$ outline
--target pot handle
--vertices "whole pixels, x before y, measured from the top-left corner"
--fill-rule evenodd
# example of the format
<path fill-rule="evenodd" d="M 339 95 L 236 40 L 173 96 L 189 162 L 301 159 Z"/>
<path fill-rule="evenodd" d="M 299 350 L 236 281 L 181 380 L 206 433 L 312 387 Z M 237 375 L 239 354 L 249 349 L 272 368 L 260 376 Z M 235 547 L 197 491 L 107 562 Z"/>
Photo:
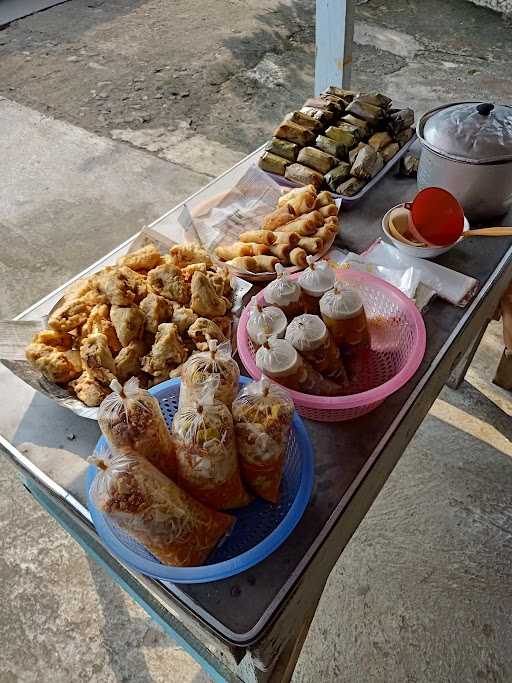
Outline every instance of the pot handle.
<path fill-rule="evenodd" d="M 404 208 L 410 211 L 412 208 L 412 204 L 411 202 L 407 202 L 403 204 Z"/>
<path fill-rule="evenodd" d="M 491 103 L 484 103 L 477 105 L 476 109 L 477 109 L 478 113 L 483 116 L 488 116 L 494 108 L 494 105 Z"/>

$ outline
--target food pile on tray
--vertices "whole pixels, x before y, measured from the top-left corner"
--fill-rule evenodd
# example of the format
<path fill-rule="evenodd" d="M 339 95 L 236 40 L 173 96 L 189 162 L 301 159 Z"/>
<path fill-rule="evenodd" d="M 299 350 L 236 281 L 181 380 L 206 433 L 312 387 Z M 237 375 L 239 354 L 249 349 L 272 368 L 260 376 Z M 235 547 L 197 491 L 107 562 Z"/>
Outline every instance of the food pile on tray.
<path fill-rule="evenodd" d="M 208 351 L 191 358 L 185 364 L 177 411 L 172 422 L 172 431 L 168 430 L 157 399 L 140 387 L 135 377 L 123 386 L 113 381 L 114 390 L 101 404 L 98 417 L 100 426 L 108 442 L 108 449 L 95 454 L 91 460 L 99 469 L 92 483 L 90 496 L 96 508 L 126 534 L 143 545 L 163 564 L 181 567 L 201 566 L 218 543 L 232 528 L 236 517 L 225 512 L 247 506 L 257 496 L 273 504 L 278 502 L 284 462 L 294 410 L 292 401 L 281 388 L 265 379 L 247 384 L 239 392 L 239 370 L 227 347 L 223 348 L 213 340 Z"/>
<path fill-rule="evenodd" d="M 152 243 L 121 257 L 115 266 L 109 266 L 72 286 L 66 293 L 62 301 L 50 315 L 47 329 L 36 334 L 26 350 L 26 356 L 31 365 L 40 371 L 46 380 L 70 388 L 86 406 L 98 406 L 110 392 L 110 382 L 115 379 L 123 382 L 133 376 L 138 377 L 142 385 L 149 387 L 180 374 L 182 365 L 193 352 L 206 350 L 210 339 L 222 343 L 231 338 L 232 283 L 228 269 L 215 266 L 206 250 L 194 243 L 173 246 L 168 254 L 162 255 L 157 247 Z"/>
<path fill-rule="evenodd" d="M 224 244 L 215 248 L 215 256 L 229 267 L 243 276 L 245 273 L 256 274 L 273 274 L 276 266 L 304 268 L 307 264 L 306 259 L 308 255 L 321 255 L 332 245 L 338 229 L 338 209 L 330 192 L 326 191 L 318 193 L 314 185 L 310 185 L 305 188 L 292 189 L 281 196 L 274 211 L 263 217 L 260 229 L 240 233 L 237 243 Z"/>
<path fill-rule="evenodd" d="M 326 187 L 341 196 L 352 197 L 360 192 L 365 186 L 413 137 L 414 112 L 410 108 L 400 109 L 392 108 L 391 98 L 379 93 L 358 93 L 331 85 L 326 91 L 317 97 L 307 100 L 301 110 L 288 114 L 275 131 L 259 161 L 259 165 L 264 171 L 282 176 L 288 181 L 302 185 L 313 185 L 319 190 Z"/>

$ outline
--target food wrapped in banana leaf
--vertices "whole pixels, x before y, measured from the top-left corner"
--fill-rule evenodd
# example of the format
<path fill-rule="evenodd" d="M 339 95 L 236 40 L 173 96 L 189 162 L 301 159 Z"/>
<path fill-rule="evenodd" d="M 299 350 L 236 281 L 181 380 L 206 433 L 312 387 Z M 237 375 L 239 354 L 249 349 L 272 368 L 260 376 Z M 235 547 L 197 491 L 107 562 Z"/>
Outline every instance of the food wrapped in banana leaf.
<path fill-rule="evenodd" d="M 264 152 L 260 158 L 258 164 L 261 169 L 268 172 L 280 175 L 284 175 L 287 167 L 292 162 L 275 154 L 270 152 Z"/>
<path fill-rule="evenodd" d="M 337 104 L 341 108 L 342 112 L 346 107 L 349 102 L 349 101 L 328 93 L 321 93 L 320 98 L 333 103 Z"/>
<path fill-rule="evenodd" d="M 380 151 L 385 147 L 392 142 L 392 138 L 387 131 L 382 131 L 373 134 L 368 140 L 368 144 L 373 147 L 376 151 Z"/>
<path fill-rule="evenodd" d="M 399 151 L 400 147 L 397 142 L 392 142 L 385 147 L 381 150 L 381 154 L 385 164 Z"/>
<path fill-rule="evenodd" d="M 348 146 L 341 143 L 339 143 L 323 135 L 319 135 L 316 139 L 316 147 L 328 154 L 330 154 L 340 159 L 345 159 L 348 151 Z"/>
<path fill-rule="evenodd" d="M 414 131 L 412 128 L 405 128 L 395 135 L 395 139 L 401 148 L 413 137 Z"/>
<path fill-rule="evenodd" d="M 352 175 L 360 179 L 368 179 L 372 177 L 374 167 L 377 162 L 377 153 L 373 148 L 367 145 L 359 151 L 351 168 L 351 175 Z"/>
<path fill-rule="evenodd" d="M 405 155 L 400 162 L 400 175 L 408 177 L 416 177 L 418 169 L 419 163 L 419 159 L 413 155 Z"/>
<path fill-rule="evenodd" d="M 300 149 L 299 145 L 289 141 L 277 138 L 272 138 L 272 140 L 267 143 L 266 150 L 271 153 L 294 162 L 296 160 Z"/>
<path fill-rule="evenodd" d="M 353 91 L 341 88 L 337 86 L 331 85 L 326 89 L 325 93 L 334 95 L 341 98 L 345 100 L 352 101 L 357 94 Z"/>
<path fill-rule="evenodd" d="M 371 177 L 373 178 L 379 172 L 382 170 L 384 163 L 382 155 L 378 152 L 376 154 L 377 156 L 371 171 Z"/>
<path fill-rule="evenodd" d="M 290 121 L 310 130 L 311 130 L 315 133 L 319 133 L 323 128 L 322 124 L 319 120 L 300 111 L 297 111 L 288 113 L 285 117 L 285 120 Z"/>
<path fill-rule="evenodd" d="M 344 109 L 337 103 L 328 101 L 319 97 L 307 99 L 303 106 L 307 107 L 311 107 L 332 112 L 333 114 L 340 115 Z"/>
<path fill-rule="evenodd" d="M 350 173 L 350 164 L 346 162 L 343 162 L 337 166 L 330 171 L 325 176 L 325 180 L 328 186 L 334 191 L 336 191 L 337 187 L 345 180 L 349 177 Z"/>
<path fill-rule="evenodd" d="M 412 126 L 414 122 L 414 111 L 408 107 L 392 113 L 388 116 L 387 123 L 388 128 L 395 136 L 401 131 Z"/>
<path fill-rule="evenodd" d="M 311 117 L 316 119 L 322 123 L 322 125 L 328 125 L 335 117 L 334 113 L 330 111 L 325 110 L 307 106 L 303 106 L 299 112 L 304 113 Z"/>
<path fill-rule="evenodd" d="M 369 124 L 361 119 L 356 117 L 351 114 L 345 114 L 340 121 L 348 123 L 356 127 L 360 130 L 361 138 L 363 139 L 367 137 L 370 133 L 370 129 Z"/>
<path fill-rule="evenodd" d="M 353 196 L 360 192 L 366 184 L 366 180 L 359 179 L 354 177 L 350 177 L 350 178 L 338 186 L 336 190 L 337 194 L 348 196 Z"/>
<path fill-rule="evenodd" d="M 361 140 L 362 133 L 360 128 L 356 126 L 345 121 L 342 120 L 336 124 L 336 127 L 341 129 L 354 135 L 357 143 Z"/>
<path fill-rule="evenodd" d="M 359 136 L 344 129 L 340 127 L 331 126 L 326 129 L 325 135 L 329 138 L 337 142 L 344 144 L 348 148 L 350 148 L 356 144 L 359 140 Z"/>
<path fill-rule="evenodd" d="M 373 125 L 377 124 L 383 117 L 383 112 L 381 108 L 368 104 L 357 99 L 355 99 L 346 107 L 346 112 L 364 120 Z"/>
<path fill-rule="evenodd" d="M 339 160 L 334 156 L 314 147 L 306 147 L 300 150 L 297 160 L 300 163 L 306 165 L 323 174 L 327 173 L 331 169 L 339 163 Z"/>
<path fill-rule="evenodd" d="M 274 133 L 274 137 L 287 140 L 297 144 L 301 147 L 311 144 L 314 140 L 315 136 L 312 131 L 290 121 L 284 120 Z"/>
<path fill-rule="evenodd" d="M 350 165 L 352 165 L 353 164 L 358 153 L 363 147 L 367 146 L 367 143 L 361 142 L 348 152 L 348 157 Z"/>
<path fill-rule="evenodd" d="M 288 166 L 285 173 L 285 178 L 293 182 L 297 182 L 301 185 L 307 185 L 312 184 L 317 189 L 319 189 L 323 183 L 323 175 L 312 169 L 298 163 L 295 163 Z"/>
<path fill-rule="evenodd" d="M 380 108 L 385 109 L 389 108 L 391 104 L 392 100 L 388 97 L 380 93 L 372 92 L 374 93 L 358 93 L 356 97 L 358 101 L 367 103 Z"/>

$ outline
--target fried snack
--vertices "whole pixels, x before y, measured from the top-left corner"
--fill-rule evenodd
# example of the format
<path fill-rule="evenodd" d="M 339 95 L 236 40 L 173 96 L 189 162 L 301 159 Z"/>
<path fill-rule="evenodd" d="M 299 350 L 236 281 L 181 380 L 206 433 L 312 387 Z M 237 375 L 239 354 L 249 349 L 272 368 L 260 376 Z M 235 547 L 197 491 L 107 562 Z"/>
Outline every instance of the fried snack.
<path fill-rule="evenodd" d="M 51 329 L 60 332 L 68 332 L 82 326 L 86 321 L 93 307 L 93 304 L 88 303 L 81 299 L 69 299 L 65 298 L 62 304 L 50 315 L 48 324 Z"/>
<path fill-rule="evenodd" d="M 323 226 L 314 234 L 313 238 L 317 238 L 321 239 L 324 243 L 324 245 L 329 242 L 333 240 L 337 232 L 337 226 L 329 223 L 329 224 Z M 312 239 L 311 237 L 306 239 Z"/>
<path fill-rule="evenodd" d="M 169 300 L 154 293 L 150 293 L 140 302 L 139 306 L 145 317 L 145 329 L 149 332 L 156 334 L 159 325 L 171 319 L 173 314 L 173 305 Z"/>
<path fill-rule="evenodd" d="M 314 185 L 306 185 L 308 186 L 293 189 L 282 195 L 278 200 L 278 207 L 282 207 L 288 205 L 292 207 L 297 216 L 301 215 L 310 211 L 313 209 L 317 195 L 317 191 Z"/>
<path fill-rule="evenodd" d="M 100 469 L 91 486 L 91 495 L 97 508 L 106 515 L 129 535 L 141 543 L 163 564 L 180 567 L 202 565 L 217 544 L 233 525 L 234 520 L 231 516 L 209 509 L 190 496 L 148 462 L 133 455 L 116 455 L 108 459 L 90 458 Z"/>
<path fill-rule="evenodd" d="M 333 201 L 332 194 L 328 191 L 323 191 L 318 194 L 314 206 L 316 210 L 334 203 Z"/>
<path fill-rule="evenodd" d="M 232 410 L 242 479 L 253 492 L 271 503 L 277 503 L 289 433 L 294 412 L 293 403 L 286 392 L 263 376 L 260 381 L 251 383 L 243 388 L 234 401 Z"/>
<path fill-rule="evenodd" d="M 190 308 L 183 307 L 175 308 L 172 317 L 172 322 L 177 326 L 179 334 L 181 335 L 185 334 L 192 324 L 196 321 L 198 317 Z"/>
<path fill-rule="evenodd" d="M 289 254 L 289 259 L 292 264 L 301 268 L 306 267 L 307 263 L 307 255 L 304 249 L 299 247 L 295 247 Z"/>
<path fill-rule="evenodd" d="M 170 300 L 183 305 L 188 303 L 190 299 L 190 285 L 185 280 L 180 269 L 171 264 L 167 263 L 148 271 L 147 280 L 153 292 Z"/>
<path fill-rule="evenodd" d="M 122 347 L 122 343 L 119 338 L 114 325 L 109 317 L 109 306 L 105 304 L 98 304 L 93 307 L 87 320 L 81 329 L 80 334 L 82 338 L 86 337 L 92 334 L 100 333 L 105 335 L 110 349 L 113 353 L 117 353 Z"/>
<path fill-rule="evenodd" d="M 215 248 L 215 255 L 221 260 L 226 261 L 242 256 L 253 256 L 253 251 L 250 245 L 242 242 L 238 242 L 230 245 L 222 245 Z"/>
<path fill-rule="evenodd" d="M 57 350 L 62 351 L 69 350 L 73 345 L 74 337 L 68 333 L 51 330 L 43 330 L 33 336 L 32 343 L 41 344 L 52 347 Z"/>
<path fill-rule="evenodd" d="M 78 399 L 82 401 L 86 406 L 93 407 L 99 406 L 105 397 L 110 393 L 110 389 L 93 378 L 85 371 L 76 379 L 70 382 L 69 385 L 75 393 Z"/>
<path fill-rule="evenodd" d="M 274 246 L 281 245 L 288 245 L 293 248 L 299 243 L 301 237 L 298 233 L 290 232 L 275 232 L 274 235 L 276 239 Z"/>
<path fill-rule="evenodd" d="M 275 243 L 276 237 L 274 233 L 269 229 L 263 229 L 261 230 L 253 230 L 244 232 L 239 235 L 239 241 L 245 243 L 253 243 L 264 244 L 269 246 Z"/>
<path fill-rule="evenodd" d="M 208 351 L 208 340 L 215 339 L 219 344 L 228 340 L 218 325 L 214 321 L 200 317 L 192 324 L 188 330 L 188 335 L 194 342 L 197 348 L 201 351 Z"/>
<path fill-rule="evenodd" d="M 211 319 L 221 330 L 223 334 L 227 339 L 231 339 L 232 318 L 228 315 L 223 316 L 217 316 Z"/>
<path fill-rule="evenodd" d="M 115 377 L 116 367 L 108 343 L 107 337 L 99 332 L 88 336 L 83 339 L 80 346 L 80 357 L 84 368 L 92 378 L 108 386 Z"/>
<path fill-rule="evenodd" d="M 126 274 L 122 273 L 119 268 L 112 267 L 108 267 L 99 272 L 96 278 L 97 288 L 106 296 L 108 301 L 111 305 L 128 306 L 134 303 L 136 296 L 135 292 L 130 288 L 130 281 Z"/>
<path fill-rule="evenodd" d="M 115 358 L 116 374 L 117 379 L 121 382 L 127 381 L 130 377 L 138 375 L 142 370 L 141 365 L 141 361 L 147 347 L 142 340 L 134 340 L 119 351 Z"/>
<path fill-rule="evenodd" d="M 143 371 L 154 376 L 161 377 L 168 377 L 170 371 L 178 365 L 184 362 L 188 355 L 188 351 L 184 346 L 177 327 L 174 323 L 163 323 L 159 325 L 154 344 L 149 354 L 143 358 L 141 364 Z"/>
<path fill-rule="evenodd" d="M 150 244 L 119 258 L 117 262 L 117 266 L 126 266 L 135 271 L 148 271 L 159 265 L 161 261 L 161 256 L 159 251 L 154 244 L 150 243 Z"/>
<path fill-rule="evenodd" d="M 186 266 L 181 269 L 181 273 L 183 278 L 186 282 L 190 282 L 193 276 L 194 272 L 199 271 L 203 273 L 207 273 L 208 267 L 206 263 L 193 263 Z M 170 260 L 166 263 L 173 265 Z"/>
<path fill-rule="evenodd" d="M 305 250 L 307 254 L 315 254 L 321 251 L 323 247 L 323 240 L 316 236 L 314 237 L 307 237 L 301 238 L 299 243 L 299 247 Z"/>
<path fill-rule="evenodd" d="M 256 273 L 257 271 L 257 265 L 254 257 L 248 256 L 243 257 L 238 257 L 228 260 L 226 264 L 230 266 L 234 269 L 241 272 Z"/>
<path fill-rule="evenodd" d="M 79 351 L 73 350 L 67 350 L 61 351 L 54 347 L 36 342 L 33 342 L 27 346 L 25 352 L 26 358 L 33 367 L 40 371 L 47 380 L 59 384 L 65 384 L 79 376 L 82 372 L 82 368 Z"/>
<path fill-rule="evenodd" d="M 293 221 L 277 228 L 276 229 L 277 232 L 296 232 L 302 236 L 309 236 L 315 233 L 318 228 L 324 223 L 324 218 L 320 212 L 315 210 L 301 216 Z"/>
<path fill-rule="evenodd" d="M 289 254 L 292 248 L 290 244 L 278 244 L 280 245 L 275 245 L 270 248 L 272 255 L 279 259 L 282 262 L 287 262 Z"/>
<path fill-rule="evenodd" d="M 183 268 L 191 264 L 204 263 L 208 267 L 212 267 L 212 261 L 207 251 L 200 245 L 198 243 L 192 242 L 173 246 L 170 250 L 170 260 L 177 268 Z"/>
<path fill-rule="evenodd" d="M 224 266 L 220 267 L 216 267 L 214 271 L 207 271 L 206 275 L 215 289 L 218 295 L 230 298 L 232 294 L 233 290 L 230 273 L 228 268 Z"/>
<path fill-rule="evenodd" d="M 135 293 L 135 302 L 138 303 L 147 295 L 148 291 L 146 277 L 142 274 L 133 270 L 126 266 L 122 266 L 118 268 L 118 270 L 122 277 L 127 281 L 129 289 Z"/>
<path fill-rule="evenodd" d="M 273 211 L 264 217 L 261 226 L 262 230 L 272 230 L 293 220 L 297 215 L 295 209 L 290 204 L 284 204 Z"/>
<path fill-rule="evenodd" d="M 337 218 L 338 213 L 338 209 L 336 205 L 333 203 L 334 204 L 329 204 L 321 207 L 318 209 L 321 214 L 325 218 L 329 216 L 336 216 Z"/>
<path fill-rule="evenodd" d="M 200 272 L 195 272 L 192 279 L 191 290 L 191 309 L 198 315 L 204 317 L 212 317 L 224 315 L 231 306 L 231 304 L 226 297 L 217 295 L 215 288 L 206 275 Z M 257 257 L 261 259 L 266 257 Z"/>
<path fill-rule="evenodd" d="M 224 404 L 214 398 L 218 382 L 218 376 L 213 376 L 190 395 L 190 401 L 184 405 L 180 399 L 180 406 L 173 419 L 172 429 L 177 443 L 178 484 L 199 501 L 218 510 L 232 509 L 248 505 L 250 499 L 242 484 L 239 470 L 233 421 L 230 411 Z"/>
<path fill-rule="evenodd" d="M 102 432 L 113 449 L 121 453 L 132 454 L 138 458 L 147 460 L 168 477 L 173 478 L 176 473 L 176 464 L 175 443 L 166 425 L 157 399 L 139 386 L 139 380 L 133 376 L 122 387 L 116 379 L 111 385 L 112 391 L 101 404 L 98 411 L 98 422 Z"/>
<path fill-rule="evenodd" d="M 259 255 L 254 257 L 253 256 L 256 268 L 255 273 L 273 273 L 275 267 L 279 262 L 279 258 L 269 255 Z"/>
<path fill-rule="evenodd" d="M 136 306 L 124 307 L 116 306 L 112 306 L 110 310 L 110 318 L 118 338 L 123 347 L 127 346 L 130 342 L 141 337 L 143 332 L 145 321 L 144 313 Z"/>
<path fill-rule="evenodd" d="M 233 400 L 237 393 L 240 374 L 239 368 L 236 362 L 231 356 L 231 346 L 229 342 L 225 342 L 219 345 L 215 339 L 210 339 L 208 343 L 208 351 L 195 354 L 188 359 L 182 371 L 182 389 L 183 395 L 180 395 L 180 402 L 188 400 L 188 390 L 194 390 L 214 375 L 219 375 L 219 383 L 215 393 L 215 398 L 230 408 Z"/>
<path fill-rule="evenodd" d="M 329 216 L 324 219 L 324 226 L 322 227 L 326 227 L 330 230 L 334 232 L 337 231 L 338 227 L 338 217 L 336 216 Z"/>

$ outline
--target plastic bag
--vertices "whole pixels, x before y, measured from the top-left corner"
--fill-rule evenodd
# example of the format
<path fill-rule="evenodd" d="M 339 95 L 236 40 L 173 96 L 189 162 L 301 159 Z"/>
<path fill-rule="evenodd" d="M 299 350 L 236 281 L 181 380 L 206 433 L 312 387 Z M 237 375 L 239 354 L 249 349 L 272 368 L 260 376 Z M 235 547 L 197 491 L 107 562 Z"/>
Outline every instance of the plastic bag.
<path fill-rule="evenodd" d="M 135 455 L 114 453 L 109 459 L 92 456 L 89 460 L 101 469 L 96 475 L 91 486 L 91 496 L 97 508 L 114 522 L 124 531 L 141 543 L 164 564 L 175 566 L 195 566 L 203 564 L 213 549 L 233 525 L 234 518 L 206 507 L 187 494 L 146 460 Z"/>
<path fill-rule="evenodd" d="M 289 433 L 294 411 L 293 403 L 285 391 L 265 377 L 260 380 L 244 386 L 233 403 L 233 414 L 240 465 L 243 479 L 253 492 L 271 503 L 277 503 Z"/>
<path fill-rule="evenodd" d="M 304 312 L 304 302 L 303 293 L 298 283 L 290 278 L 281 264 L 276 264 L 275 268 L 277 275 L 276 279 L 264 288 L 264 298 L 267 303 L 279 307 L 289 319 Z"/>
<path fill-rule="evenodd" d="M 357 347 L 364 348 L 370 346 L 370 338 L 367 321 L 362 299 L 356 290 L 337 280 L 334 287 L 323 295 L 320 301 L 320 309 L 322 318 L 333 337 L 336 345 L 350 348 Z"/>
<path fill-rule="evenodd" d="M 248 504 L 250 500 L 240 478 L 233 421 L 230 411 L 224 404 L 214 398 L 219 381 L 217 374 L 191 392 L 186 406 L 180 406 L 173 420 L 173 432 L 177 441 L 178 483 L 199 501 L 218 510 L 237 508 Z"/>
<path fill-rule="evenodd" d="M 168 429 L 156 398 L 140 387 L 138 379 L 133 377 L 122 387 L 116 379 L 111 382 L 112 393 L 103 400 L 98 409 L 98 420 L 101 430 L 114 450 L 123 453 L 128 453 L 145 458 L 165 475 L 174 479 L 176 472 L 176 450 L 174 440 Z"/>
<path fill-rule="evenodd" d="M 306 313 L 319 314 L 319 301 L 324 293 L 333 287 L 335 280 L 335 272 L 325 260 L 314 261 L 312 256 L 308 256 L 307 259 L 309 265 L 301 274 L 297 280 L 304 293 L 305 307 Z"/>
<path fill-rule="evenodd" d="M 347 377 L 340 351 L 322 319 L 315 315 L 305 314 L 295 318 L 291 321 L 286 330 L 285 339 L 293 345 L 312 366 L 316 370 L 322 374 L 338 382 L 345 382 Z"/>
<path fill-rule="evenodd" d="M 283 337 L 286 329 L 287 321 L 286 317 L 281 309 L 275 306 L 270 306 L 264 307 L 258 302 L 255 296 L 251 301 L 251 307 L 250 316 L 247 322 L 247 332 L 250 339 L 259 347 L 267 337 L 274 335 L 279 337 Z"/>
<path fill-rule="evenodd" d="M 181 373 L 182 385 L 180 396 L 180 407 L 188 404 L 190 391 L 201 385 L 215 374 L 219 375 L 219 383 L 214 397 L 230 408 L 233 401 L 238 391 L 240 373 L 238 365 L 231 355 L 231 346 L 229 342 L 223 342 L 219 346 L 217 340 L 209 340 L 208 345 L 210 350 L 192 355 L 184 365 Z"/>

